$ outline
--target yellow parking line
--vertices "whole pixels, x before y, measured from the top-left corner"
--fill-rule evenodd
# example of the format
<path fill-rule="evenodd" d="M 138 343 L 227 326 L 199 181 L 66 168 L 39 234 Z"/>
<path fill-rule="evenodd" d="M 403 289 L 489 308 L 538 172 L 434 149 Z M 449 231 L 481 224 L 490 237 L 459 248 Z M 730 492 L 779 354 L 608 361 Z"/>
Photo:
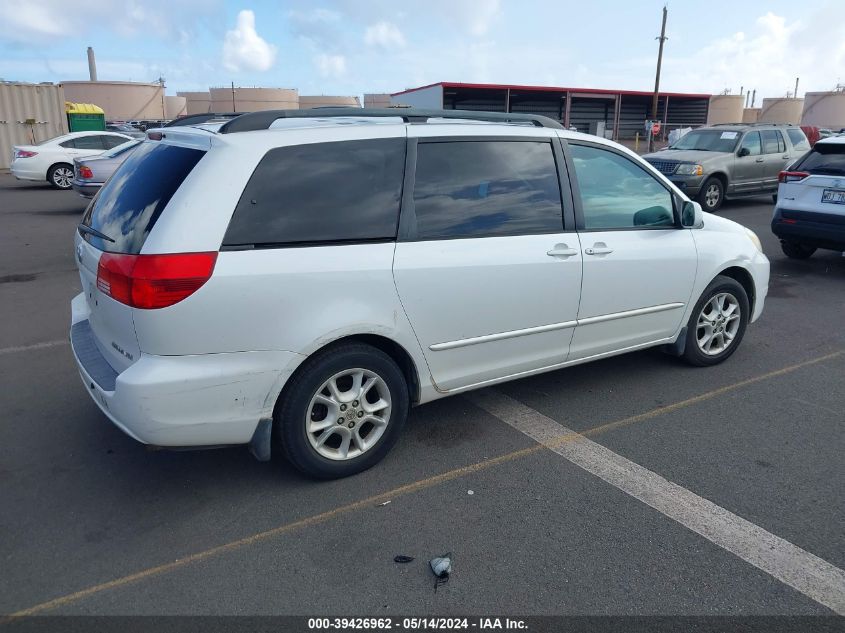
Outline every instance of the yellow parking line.
<path fill-rule="evenodd" d="M 425 489 L 548 449 L 546 445 L 538 444 L 533 446 L 515 451 L 413 482 L 373 496 L 318 514 L 190 555 L 172 562 L 153 567 L 44 602 L 0 618 L 0 626 L 15 618 L 34 615 L 73 603 L 92 595 L 175 570 L 184 566 L 303 528 L 319 524 L 341 515 L 374 506 L 379 503 Z M 568 433 L 552 440 L 552 444 L 561 444 L 585 436 L 595 436 L 610 430 L 655 418 L 762 381 L 787 374 L 806 367 L 842 356 L 845 350 L 835 352 L 763 374 L 640 414 L 591 428 L 580 433 Z"/>

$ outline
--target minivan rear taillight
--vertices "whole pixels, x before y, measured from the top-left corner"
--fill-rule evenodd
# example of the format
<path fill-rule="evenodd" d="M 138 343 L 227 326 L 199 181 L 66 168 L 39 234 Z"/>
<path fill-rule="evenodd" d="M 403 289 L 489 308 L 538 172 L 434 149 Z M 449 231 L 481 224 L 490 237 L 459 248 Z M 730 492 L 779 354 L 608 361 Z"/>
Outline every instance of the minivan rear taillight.
<path fill-rule="evenodd" d="M 805 172 L 793 171 L 781 171 L 778 176 L 778 182 L 783 183 L 793 182 L 797 182 L 802 180 L 810 176 L 810 174 Z"/>
<path fill-rule="evenodd" d="M 97 286 L 100 291 L 119 302 L 136 308 L 149 309 L 163 308 L 176 304 L 191 295 L 206 283 L 211 276 L 216 262 L 217 252 L 141 255 L 102 253 L 98 265 Z"/>

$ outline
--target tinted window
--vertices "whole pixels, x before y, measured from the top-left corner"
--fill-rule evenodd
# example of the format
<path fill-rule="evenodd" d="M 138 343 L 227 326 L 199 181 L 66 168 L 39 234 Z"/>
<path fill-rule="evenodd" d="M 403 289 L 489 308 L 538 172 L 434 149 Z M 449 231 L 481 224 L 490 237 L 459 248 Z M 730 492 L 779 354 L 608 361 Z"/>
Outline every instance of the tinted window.
<path fill-rule="evenodd" d="M 745 135 L 742 142 L 741 148 L 748 149 L 749 151 L 749 155 L 758 155 L 762 153 L 762 146 L 760 137 L 760 133 L 755 131 L 756 132 L 751 132 Z"/>
<path fill-rule="evenodd" d="M 571 149 L 580 192 L 585 225 L 585 229 L 603 229 L 669 227 L 675 226 L 671 193 L 649 173 L 629 159 L 613 152 L 586 146 L 572 145 Z"/>
<path fill-rule="evenodd" d="M 139 140 L 125 140 L 125 138 L 123 142 L 112 149 L 103 153 L 101 156 L 106 157 L 115 157 L 121 155 L 130 150 L 138 146 L 142 142 Z"/>
<path fill-rule="evenodd" d="M 94 198 L 83 219 L 83 223 L 116 240 L 112 243 L 84 232 L 83 237 L 97 248 L 111 252 L 136 253 L 140 251 L 147 236 L 170 199 L 203 155 L 204 151 L 155 142 L 147 142 L 140 145 L 121 165 Z"/>
<path fill-rule="evenodd" d="M 794 148 L 795 149 L 801 151 L 810 149 L 810 145 L 803 131 L 796 128 L 788 128 L 787 133 Z"/>
<path fill-rule="evenodd" d="M 69 140 L 59 143 L 60 146 L 66 148 L 76 148 L 76 144 L 75 139 L 69 139 Z"/>
<path fill-rule="evenodd" d="M 561 232 L 563 228 L 560 189 L 552 147 L 549 142 L 468 141 L 464 142 L 419 143 L 414 193 L 417 239 L 464 238 Z"/>
<path fill-rule="evenodd" d="M 226 245 L 251 244 L 262 245 L 386 239 L 395 239 L 404 170 L 405 138 L 311 144 L 273 149 L 262 159 L 248 183 L 237 206 L 224 239 Z"/>
<path fill-rule="evenodd" d="M 111 149 L 123 144 L 130 140 L 124 137 L 116 136 L 105 135 L 101 137 L 105 145 L 106 149 Z"/>
<path fill-rule="evenodd" d="M 768 154 L 783 153 L 786 149 L 785 142 L 780 131 L 776 130 L 765 130 L 761 132 L 763 147 L 763 153 Z"/>
<path fill-rule="evenodd" d="M 825 174 L 837 176 L 845 176 L 845 144 L 829 143 L 817 143 L 814 147 L 795 168 L 795 169 L 815 174 Z"/>
<path fill-rule="evenodd" d="M 78 137 L 75 140 L 75 148 L 89 150 L 100 150 L 107 149 L 103 142 L 103 137 L 99 135 L 92 135 L 88 136 Z"/>

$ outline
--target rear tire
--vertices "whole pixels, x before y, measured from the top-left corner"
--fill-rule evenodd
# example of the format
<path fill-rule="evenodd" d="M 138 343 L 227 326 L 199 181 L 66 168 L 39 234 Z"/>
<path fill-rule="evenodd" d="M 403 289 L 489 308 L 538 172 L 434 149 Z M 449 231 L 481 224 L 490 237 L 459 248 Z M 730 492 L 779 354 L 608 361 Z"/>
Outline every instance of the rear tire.
<path fill-rule="evenodd" d="M 326 349 L 305 361 L 287 384 L 274 413 L 274 444 L 281 448 L 292 465 L 303 473 L 318 479 L 334 479 L 352 475 L 372 467 L 384 457 L 396 442 L 407 419 L 409 407 L 409 390 L 402 371 L 390 356 L 378 349 L 362 343 L 346 343 Z"/>
<path fill-rule="evenodd" d="M 813 255 L 817 248 L 812 247 L 795 242 L 781 240 L 781 246 L 782 250 L 787 257 L 794 259 L 806 259 Z"/>
<path fill-rule="evenodd" d="M 65 190 L 70 189 L 72 186 L 71 182 L 73 177 L 73 169 L 71 165 L 59 163 L 51 167 L 47 175 L 47 179 L 51 186 L 58 189 Z"/>
<path fill-rule="evenodd" d="M 701 205 L 704 211 L 712 213 L 716 211 L 721 207 L 724 200 L 724 186 L 721 180 L 717 177 L 710 177 L 702 186 L 696 199 Z"/>
<path fill-rule="evenodd" d="M 689 363 L 695 366 L 711 366 L 722 362 L 732 355 L 739 346 L 744 335 L 750 315 L 748 295 L 742 285 L 733 278 L 721 275 L 716 277 L 706 289 L 692 311 L 687 327 L 687 336 L 683 357 Z"/>

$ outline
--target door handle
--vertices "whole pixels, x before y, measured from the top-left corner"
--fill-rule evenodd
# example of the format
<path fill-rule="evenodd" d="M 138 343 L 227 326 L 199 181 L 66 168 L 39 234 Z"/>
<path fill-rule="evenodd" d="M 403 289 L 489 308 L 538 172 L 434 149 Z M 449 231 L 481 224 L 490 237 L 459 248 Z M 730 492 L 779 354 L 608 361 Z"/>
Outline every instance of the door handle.
<path fill-rule="evenodd" d="M 568 245 L 564 243 L 560 243 L 555 245 L 553 249 L 548 251 L 546 255 L 553 257 L 561 257 L 565 258 L 577 255 L 579 250 L 572 248 L 568 247 Z"/>
<path fill-rule="evenodd" d="M 606 243 L 598 242 L 593 245 L 593 247 L 589 247 L 584 250 L 585 254 L 590 255 L 604 255 L 612 253 L 613 249 L 607 247 Z"/>
<path fill-rule="evenodd" d="M 760 163 L 764 162 L 764 159 L 762 158 L 757 158 L 755 161 L 755 162 Z"/>

